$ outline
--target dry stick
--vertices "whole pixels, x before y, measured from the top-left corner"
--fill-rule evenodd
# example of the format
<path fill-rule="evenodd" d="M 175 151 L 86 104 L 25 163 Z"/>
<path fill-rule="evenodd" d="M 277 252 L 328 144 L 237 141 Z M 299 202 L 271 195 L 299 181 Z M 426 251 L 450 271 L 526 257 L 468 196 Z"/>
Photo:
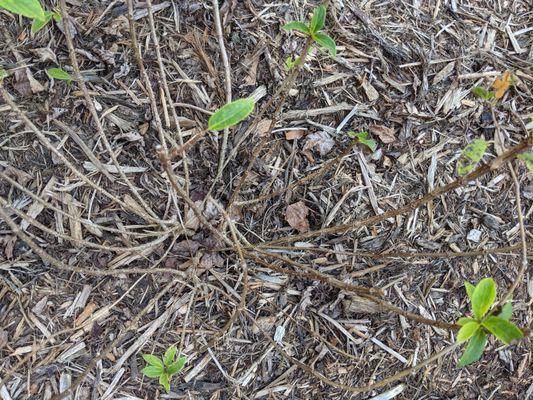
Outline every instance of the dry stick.
<path fill-rule="evenodd" d="M 97 224 L 91 220 L 78 217 L 63 210 L 46 201 L 21 185 L 0 170 L 0 178 L 8 182 L 13 186 L 45 207 L 57 212 L 66 217 L 82 224 L 90 226 L 100 230 L 142 238 L 164 235 L 164 234 L 171 233 L 171 230 L 152 233 L 140 233 L 108 227 Z M 143 226 L 144 229 L 147 228 Z"/>
<path fill-rule="evenodd" d="M 148 20 L 152 38 L 155 47 L 157 60 L 163 85 L 162 85 L 166 96 L 171 103 L 170 106 L 175 125 L 176 125 L 178 136 L 178 141 L 180 148 L 184 147 L 183 137 L 179 120 L 175 108 L 172 104 L 172 99 L 166 77 L 166 70 L 162 60 L 158 37 L 156 33 L 151 0 L 147 0 Z M 189 172 L 186 154 L 184 152 L 183 157 L 183 168 L 185 184 L 184 183 L 185 192 L 189 193 Z M 137 43 L 133 43 L 134 47 L 138 49 L 139 47 Z M 133 34 L 132 36 L 132 44 L 133 42 Z"/>
<path fill-rule="evenodd" d="M 249 173 L 254 165 L 255 161 L 266 144 L 269 137 L 273 130 L 282 107 L 285 102 L 285 100 L 296 79 L 307 56 L 309 50 L 313 43 L 313 39 L 309 37 L 306 42 L 303 50 L 291 72 L 278 90 L 267 103 L 259 114 L 263 114 L 270 106 L 276 98 L 280 95 L 279 102 L 272 115 L 272 118 L 267 131 L 263 136 L 260 142 L 253 151 L 247 167 L 239 179 L 235 188 L 228 202 L 227 209 L 230 210 L 238 195 Z M 259 116 L 255 118 L 259 119 Z"/>
<path fill-rule="evenodd" d="M 298 186 L 305 184 L 305 183 L 321 176 L 334 166 L 341 162 L 342 159 L 350 154 L 353 148 L 357 145 L 358 141 L 354 140 L 348 147 L 341 152 L 341 154 L 325 163 L 321 168 L 306 176 L 296 181 L 277 191 L 259 196 L 258 198 L 250 200 L 238 202 L 235 204 L 238 206 L 247 205 L 267 200 L 273 197 L 276 197 L 283 194 L 288 191 L 293 189 Z"/>
<path fill-rule="evenodd" d="M 91 318 L 87 318 L 81 325 L 70 328 L 67 328 L 51 334 L 40 341 L 40 343 L 32 345 L 32 349 L 29 353 L 25 354 L 23 358 L 18 361 L 15 365 L 5 372 L 3 376 L 0 379 L 0 389 L 7 381 L 18 369 L 32 358 L 50 342 L 63 335 L 86 329 L 88 325 L 92 325 L 95 321 Z M 109 309 L 112 309 L 124 299 L 143 277 L 141 277 L 131 286 L 115 301 L 109 306 L 105 306 Z"/>
<path fill-rule="evenodd" d="M 383 291 L 380 289 L 364 287 L 341 281 L 329 275 L 323 273 L 306 265 L 296 262 L 289 258 L 276 254 L 266 252 L 256 248 L 254 252 L 256 252 L 265 256 L 272 257 L 305 271 L 306 275 L 340 289 L 355 293 L 364 294 L 383 295 Z M 249 254 L 251 253 L 245 252 Z"/>
<path fill-rule="evenodd" d="M 154 211 L 151 208 L 145 201 L 120 167 L 119 163 L 109 142 L 105 133 L 98 114 L 83 78 L 81 74 L 74 46 L 71 33 L 69 29 L 69 15 L 66 8 L 65 0 L 60 0 L 60 12 L 65 25 L 64 34 L 67 44 L 70 59 L 74 72 L 75 78 L 83 93 L 85 100 L 86 106 L 89 110 L 92 116 L 100 137 L 106 148 L 119 174 L 134 195 L 147 213 L 157 220 L 158 218 Z"/>
<path fill-rule="evenodd" d="M 387 211 L 382 214 L 367 218 L 363 220 L 309 232 L 298 235 L 282 238 L 259 244 L 258 246 L 263 248 L 282 243 L 303 240 L 326 234 L 344 233 L 364 226 L 373 225 L 398 215 L 410 212 L 432 200 L 448 192 L 464 185 L 470 181 L 474 180 L 498 168 L 503 164 L 514 158 L 518 153 L 527 148 L 533 146 L 533 136 L 530 135 L 518 144 L 496 158 L 488 164 L 484 164 L 465 177 L 460 177 L 453 182 L 438 188 L 418 199 L 410 202 L 400 208 Z"/>
<path fill-rule="evenodd" d="M 499 254 L 517 255 L 513 252 L 522 248 L 522 244 L 516 244 L 518 245 L 499 247 L 490 249 L 476 250 L 460 252 L 388 252 L 385 250 L 379 253 L 375 252 L 356 252 L 342 251 L 333 249 L 316 247 L 279 246 L 269 246 L 265 251 L 283 250 L 290 252 L 302 252 L 306 251 L 313 252 L 331 254 L 369 258 L 381 259 L 386 258 L 416 258 L 414 257 L 441 258 L 472 257 L 484 255 Z M 527 242 L 525 246 L 529 249 L 533 249 L 533 242 Z M 252 249 L 255 247 L 245 247 L 245 249 Z M 219 249 L 223 251 L 226 249 Z"/>
<path fill-rule="evenodd" d="M 134 207 L 132 207 L 95 183 L 85 175 L 78 170 L 46 137 L 32 122 L 25 114 L 15 103 L 11 98 L 8 92 L 0 85 L 0 93 L 11 108 L 22 119 L 29 129 L 35 133 L 40 142 L 44 145 L 81 180 L 95 190 L 104 195 L 122 207 L 147 220 L 158 224 L 162 222 L 158 219 L 153 217 L 145 212 L 141 212 Z"/>
<path fill-rule="evenodd" d="M 50 255 L 34 242 L 29 236 L 29 235 L 22 231 L 16 222 L 0 207 L 0 216 L 7 224 L 15 235 L 24 242 L 44 261 L 50 264 L 50 266 L 57 270 L 82 274 L 92 276 L 119 276 L 127 274 L 147 274 L 166 273 L 178 276 L 186 280 L 188 276 L 184 273 L 173 268 L 135 268 L 108 270 L 109 269 L 95 270 L 86 268 L 74 267 L 68 265 Z"/>
<path fill-rule="evenodd" d="M 248 294 L 249 287 L 248 286 L 248 267 L 240 244 L 237 237 L 235 227 L 228 215 L 222 208 L 217 206 L 217 207 L 227 220 L 229 224 L 230 230 L 243 271 L 243 288 L 238 306 L 234 309 L 232 314 L 224 327 L 211 338 L 208 343 L 201 347 L 197 352 L 201 353 L 213 347 L 216 343 L 219 340 L 229 331 L 239 315 L 240 315 L 245 308 L 246 304 L 246 298 Z"/>
<path fill-rule="evenodd" d="M 160 162 L 172 186 L 179 196 L 186 202 L 200 222 L 204 226 L 212 232 L 216 236 L 237 251 L 240 258 L 243 263 L 244 275 L 243 290 L 239 306 L 235 309 L 230 318 L 223 328 L 205 345 L 199 350 L 204 351 L 211 347 L 222 337 L 228 332 L 239 314 L 244 307 L 248 289 L 248 278 L 247 265 L 244 259 L 242 248 L 236 238 L 235 231 L 232 229 L 232 235 L 236 243 L 234 243 L 221 233 L 205 218 L 200 210 L 196 205 L 184 191 L 183 189 L 178 186 L 168 158 L 161 147 L 158 151 Z M 226 213 L 223 214 L 229 219 Z"/>
<path fill-rule="evenodd" d="M 101 250 L 117 252 L 118 253 L 129 253 L 136 254 L 161 243 L 169 236 L 167 235 L 160 234 L 158 238 L 151 242 L 136 246 L 130 247 L 125 247 L 107 246 L 93 243 L 83 239 L 79 239 L 67 234 L 65 234 L 49 228 L 24 212 L 10 204 L 0 195 L 0 206 L 9 208 L 17 215 L 21 218 L 44 232 L 48 233 L 50 235 L 58 237 L 74 243 L 78 245 Z M 179 232 L 175 234 L 180 234 Z"/>
<path fill-rule="evenodd" d="M 442 350 L 420 363 L 410 368 L 404 370 L 400 372 L 373 384 L 360 387 L 353 387 L 348 385 L 340 384 L 328 378 L 322 374 L 288 354 L 282 347 L 271 338 L 271 335 L 265 332 L 259 327 L 260 331 L 273 346 L 288 360 L 309 374 L 317 378 L 324 383 L 330 386 L 353 393 L 361 393 L 373 390 L 390 384 L 424 367 L 463 344 L 465 342 L 454 343 L 446 347 Z M 253 323 L 253 318 L 249 315 L 249 311 L 244 313 Z"/>
<path fill-rule="evenodd" d="M 295 271 L 291 271 L 266 263 L 258 257 L 247 251 L 242 250 L 242 253 L 246 258 L 251 259 L 270 269 L 291 275 L 307 278 L 313 277 L 326 283 L 347 291 L 354 291 L 357 293 L 374 294 L 378 295 L 382 293 L 380 289 L 362 287 L 342 282 L 334 278 L 306 266 L 300 265 L 289 259 L 281 258 L 284 262 L 291 263 L 306 272 Z M 200 223 L 208 229 L 225 243 L 232 249 L 238 251 L 234 243 L 225 236 L 219 231 L 205 218 L 200 210 L 196 205 L 177 184 L 167 156 L 163 153 L 162 149 L 158 149 L 158 154 L 161 163 L 171 184 L 174 188 L 180 197 L 182 197 L 198 219 Z M 270 256 L 273 256 L 269 253 L 264 253 Z"/>
<path fill-rule="evenodd" d="M 391 311 L 417 322 L 443 329 L 454 330 L 459 328 L 459 326 L 455 324 L 450 324 L 443 321 L 428 319 L 402 309 L 374 296 L 373 294 L 382 295 L 383 291 L 380 289 L 362 287 L 344 282 L 327 275 L 321 273 L 311 268 L 287 258 L 281 256 L 256 249 L 255 251 L 264 255 L 277 258 L 285 262 L 305 270 L 308 275 L 316 279 L 343 290 L 358 293 L 363 297 L 381 306 L 386 310 Z M 253 258 L 256 262 L 261 263 L 265 262 L 257 258 Z"/>
<path fill-rule="evenodd" d="M 437 328 L 451 330 L 456 330 L 460 328 L 460 325 L 448 323 L 444 321 L 428 319 L 421 316 L 404 310 L 386 301 L 371 295 L 361 294 L 360 296 L 365 298 L 379 305 L 385 309 L 392 312 L 414 321 L 417 322 L 435 327 Z"/>
<path fill-rule="evenodd" d="M 225 78 L 226 103 L 230 103 L 232 100 L 232 91 L 231 70 L 225 46 L 223 33 L 218 0 L 212 0 L 215 27 L 222 60 L 224 68 Z M 228 142 L 229 128 L 225 128 L 223 134 L 223 138 L 221 146 L 219 150 L 219 159 L 216 177 L 215 178 L 212 187 L 214 187 L 222 175 L 224 167 L 225 158 Z"/>
<path fill-rule="evenodd" d="M 497 306 L 498 307 L 506 303 L 521 282 L 523 278 L 528 266 L 527 247 L 525 226 L 521 203 L 520 188 L 520 184 L 515 172 L 513 165 L 510 162 L 509 168 L 515 187 L 516 203 L 518 219 L 520 228 L 520 233 L 522 252 L 522 263 L 517 276 L 509 288 L 505 296 L 503 296 Z"/>
<path fill-rule="evenodd" d="M 183 145 L 178 148 L 173 148 L 170 152 L 168 156 L 169 160 L 172 160 L 177 157 L 183 155 L 195 144 L 202 138 L 203 138 L 208 131 L 208 130 L 205 129 L 200 132 L 196 134 Z"/>
<path fill-rule="evenodd" d="M 70 135 L 77 145 L 79 146 L 89 159 L 102 174 L 106 176 L 111 183 L 114 183 L 115 178 L 105 167 L 102 163 L 96 156 L 93 151 L 89 148 L 76 132 L 58 119 L 54 119 L 53 122 L 58 126 L 65 132 Z"/>
<path fill-rule="evenodd" d="M 148 305 L 144 308 L 130 321 L 110 344 L 101 352 L 95 357 L 91 359 L 91 360 L 85 369 L 76 379 L 67 390 L 58 394 L 53 396 L 50 400 L 61 400 L 70 395 L 74 395 L 74 391 L 85 379 L 98 362 L 106 357 L 113 349 L 125 336 L 129 332 L 134 329 L 138 328 L 137 326 L 142 317 L 150 311 L 157 301 L 170 290 L 172 286 L 177 282 L 171 280 L 163 289 L 159 291 L 155 297 L 151 299 Z"/>

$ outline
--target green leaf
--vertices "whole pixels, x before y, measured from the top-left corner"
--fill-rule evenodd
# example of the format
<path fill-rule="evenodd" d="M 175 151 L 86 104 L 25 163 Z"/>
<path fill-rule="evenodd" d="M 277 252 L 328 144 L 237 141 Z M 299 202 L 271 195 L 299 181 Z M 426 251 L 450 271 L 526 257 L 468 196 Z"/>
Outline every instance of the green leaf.
<path fill-rule="evenodd" d="M 311 21 L 309 25 L 309 30 L 312 35 L 315 34 L 322 29 L 325 23 L 326 11 L 326 7 L 323 5 L 316 7 L 313 12 L 313 15 Z"/>
<path fill-rule="evenodd" d="M 463 326 L 468 323 L 471 322 L 475 322 L 477 321 L 472 318 L 466 317 L 461 317 L 457 322 L 458 325 Z"/>
<path fill-rule="evenodd" d="M 472 298 L 475 288 L 475 286 L 470 283 L 466 281 L 464 283 L 467 294 L 471 302 Z"/>
<path fill-rule="evenodd" d="M 183 368 L 187 360 L 188 359 L 184 356 L 180 356 L 178 360 L 168 367 L 167 371 L 170 376 L 174 374 L 179 373 Z"/>
<path fill-rule="evenodd" d="M 463 354 L 458 363 L 458 367 L 462 367 L 466 365 L 470 364 L 480 359 L 483 353 L 487 340 L 487 336 L 483 330 L 479 329 L 471 338 Z"/>
<path fill-rule="evenodd" d="M 65 71 L 60 68 L 51 68 L 46 70 L 47 74 L 52 78 L 59 80 L 63 80 L 68 82 L 70 83 L 71 82 L 73 78 Z"/>
<path fill-rule="evenodd" d="M 219 109 L 209 118 L 208 125 L 208 129 L 214 131 L 219 131 L 232 126 L 240 122 L 249 116 L 253 110 L 255 103 L 253 98 L 244 98 L 232 102 L 225 105 Z"/>
<path fill-rule="evenodd" d="M 472 310 L 476 318 L 481 319 L 486 313 L 489 309 L 493 303 L 496 297 L 496 285 L 495 281 L 491 278 L 484 278 L 477 284 L 473 293 L 472 298 Z"/>
<path fill-rule="evenodd" d="M 476 139 L 465 147 L 462 152 L 461 157 L 458 162 L 458 166 L 457 167 L 459 175 L 463 176 L 471 172 L 479 161 L 481 160 L 487 148 L 487 142 L 482 139 Z"/>
<path fill-rule="evenodd" d="M 57 22 L 60 22 L 62 19 L 61 15 L 57 12 L 53 12 L 53 16 L 52 14 L 53 19 Z"/>
<path fill-rule="evenodd" d="M 285 66 L 287 70 L 294 68 L 299 61 L 300 57 L 296 57 L 294 60 L 292 56 L 288 56 L 285 62 Z"/>
<path fill-rule="evenodd" d="M 479 328 L 479 323 L 475 321 L 471 321 L 473 322 L 469 322 L 462 326 L 457 335 L 457 341 L 460 342 L 465 341 L 471 338 L 476 332 Z"/>
<path fill-rule="evenodd" d="M 511 301 L 507 301 L 507 303 L 502 307 L 501 311 L 498 315 L 499 318 L 503 319 L 508 321 L 510 318 L 512 314 L 513 310 L 512 303 Z"/>
<path fill-rule="evenodd" d="M 27 17 L 33 19 L 37 19 L 44 20 L 45 16 L 44 11 L 39 1 L 40 0 L 0 0 L 0 6 L 13 13 Z"/>
<path fill-rule="evenodd" d="M 34 34 L 41 30 L 52 18 L 55 13 L 50 11 L 46 11 L 45 14 L 45 18 L 41 20 L 42 19 L 34 19 L 31 28 L 31 33 Z"/>
<path fill-rule="evenodd" d="M 486 90 L 483 87 L 477 86 L 471 90 L 472 92 L 475 96 L 484 100 L 489 100 L 495 97 L 494 92 Z"/>
<path fill-rule="evenodd" d="M 1 68 L 0 69 L 0 82 L 5 78 L 9 75 L 8 74 L 6 70 Z"/>
<path fill-rule="evenodd" d="M 309 29 L 307 25 L 305 23 L 297 21 L 292 21 L 282 26 L 282 29 L 287 30 L 285 31 L 296 30 L 302 32 L 306 34 L 309 34 Z"/>
<path fill-rule="evenodd" d="M 332 57 L 335 57 L 337 53 L 336 46 L 336 45 L 334 41 L 331 37 L 326 34 L 322 33 L 316 33 L 314 37 L 314 40 L 321 46 L 325 48 L 329 52 Z"/>
<path fill-rule="evenodd" d="M 352 131 L 348 131 L 347 134 L 350 137 L 355 138 L 361 143 L 365 145 L 373 152 L 375 151 L 377 147 L 377 142 L 372 139 L 369 138 L 369 133 L 365 131 L 357 132 Z"/>
<path fill-rule="evenodd" d="M 523 333 L 517 326 L 510 322 L 506 320 L 496 316 L 490 316 L 485 319 L 482 324 L 486 328 L 505 344 L 510 344 L 514 340 L 519 339 L 523 337 Z"/>
<path fill-rule="evenodd" d="M 163 361 L 165 366 L 170 366 L 174 361 L 175 355 L 177 351 L 177 350 L 176 346 L 170 346 L 166 351 L 163 357 Z"/>
<path fill-rule="evenodd" d="M 525 162 L 527 167 L 529 171 L 533 173 L 533 152 L 526 152 L 519 154 L 517 157 Z"/>
<path fill-rule="evenodd" d="M 160 375 L 159 379 L 159 383 L 164 387 L 166 392 L 169 393 L 170 391 L 169 375 L 165 373 L 164 373 Z"/>
<path fill-rule="evenodd" d="M 163 370 L 164 366 L 163 362 L 159 357 L 149 354 L 143 354 L 142 356 L 145 361 L 150 365 L 162 368 Z"/>
<path fill-rule="evenodd" d="M 156 378 L 160 376 L 164 371 L 163 368 L 156 366 L 148 366 L 144 368 L 141 371 L 144 375 L 150 378 Z"/>

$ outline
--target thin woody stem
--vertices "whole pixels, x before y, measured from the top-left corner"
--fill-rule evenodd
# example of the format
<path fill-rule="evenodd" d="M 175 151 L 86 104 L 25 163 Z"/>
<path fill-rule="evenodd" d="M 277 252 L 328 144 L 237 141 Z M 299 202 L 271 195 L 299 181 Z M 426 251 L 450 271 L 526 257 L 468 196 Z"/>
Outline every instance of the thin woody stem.
<path fill-rule="evenodd" d="M 522 151 L 533 146 L 533 136 L 531 135 L 498 157 L 494 159 L 491 163 L 482 165 L 465 177 L 460 177 L 453 182 L 436 189 L 428 193 L 424 196 L 405 205 L 397 209 L 390 210 L 382 214 L 371 217 L 355 222 L 322 229 L 301 234 L 282 238 L 259 244 L 258 247 L 268 247 L 288 242 L 301 241 L 311 238 L 323 235 L 345 233 L 364 226 L 374 225 L 385 220 L 410 212 L 438 197 L 444 194 L 462 186 L 471 181 L 477 179 L 491 171 L 495 170 L 505 163 L 513 159 Z"/>

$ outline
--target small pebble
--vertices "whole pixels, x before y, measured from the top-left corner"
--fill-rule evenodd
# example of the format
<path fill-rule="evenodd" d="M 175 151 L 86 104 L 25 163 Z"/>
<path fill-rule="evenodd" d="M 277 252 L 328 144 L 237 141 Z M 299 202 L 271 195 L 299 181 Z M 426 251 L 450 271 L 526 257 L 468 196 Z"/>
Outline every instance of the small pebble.
<path fill-rule="evenodd" d="M 469 240 L 478 243 L 480 240 L 482 232 L 481 231 L 476 229 L 471 229 L 467 236 L 468 241 Z"/>

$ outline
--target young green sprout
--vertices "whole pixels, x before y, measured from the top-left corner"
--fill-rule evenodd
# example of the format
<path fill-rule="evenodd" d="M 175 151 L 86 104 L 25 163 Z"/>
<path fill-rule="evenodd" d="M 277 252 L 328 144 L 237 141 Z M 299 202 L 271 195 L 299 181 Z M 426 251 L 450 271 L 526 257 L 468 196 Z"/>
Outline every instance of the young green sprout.
<path fill-rule="evenodd" d="M 175 360 L 177 349 L 175 346 L 170 346 L 166 351 L 162 359 L 156 356 L 149 354 L 143 354 L 142 357 L 148 364 L 141 372 L 146 376 L 150 378 L 159 378 L 159 382 L 168 394 L 170 391 L 170 381 L 173 375 L 178 374 L 183 368 L 187 360 L 186 356 L 182 356 Z"/>
<path fill-rule="evenodd" d="M 515 325 L 509 321 L 512 313 L 512 305 L 509 300 L 502 308 L 500 313 L 496 316 L 488 312 L 495 302 L 497 289 L 495 281 L 491 278 L 484 278 L 475 286 L 465 281 L 465 286 L 467 294 L 470 300 L 473 317 L 466 317 L 460 318 L 457 322 L 461 327 L 457 335 L 457 342 L 468 341 L 467 347 L 459 361 L 458 367 L 462 367 L 472 363 L 480 359 L 483 353 L 487 340 L 487 334 L 492 333 L 501 341 L 508 346 L 512 341 L 523 337 L 522 331 Z"/>
<path fill-rule="evenodd" d="M 377 144 L 375 140 L 371 139 L 368 132 L 364 131 L 357 132 L 351 131 L 347 131 L 347 135 L 352 138 L 357 138 L 358 142 L 365 145 L 373 152 L 377 149 Z"/>
<path fill-rule="evenodd" d="M 337 51 L 335 41 L 328 35 L 322 32 L 321 31 L 325 24 L 326 12 L 326 7 L 322 5 L 314 9 L 311 20 L 307 26 L 304 22 L 292 21 L 284 25 L 282 28 L 287 31 L 296 30 L 301 32 L 308 36 L 316 43 L 327 50 L 331 56 L 335 57 Z M 299 62 L 299 58 L 294 59 L 290 56 L 286 61 L 286 68 L 291 69 Z"/>
<path fill-rule="evenodd" d="M 36 33 L 44 27 L 52 18 L 57 22 L 61 20 L 61 16 L 55 11 L 45 11 L 42 6 L 39 0 L 0 0 L 0 7 L 1 7 L 13 13 L 29 18 L 33 20 L 31 31 L 32 33 Z"/>

